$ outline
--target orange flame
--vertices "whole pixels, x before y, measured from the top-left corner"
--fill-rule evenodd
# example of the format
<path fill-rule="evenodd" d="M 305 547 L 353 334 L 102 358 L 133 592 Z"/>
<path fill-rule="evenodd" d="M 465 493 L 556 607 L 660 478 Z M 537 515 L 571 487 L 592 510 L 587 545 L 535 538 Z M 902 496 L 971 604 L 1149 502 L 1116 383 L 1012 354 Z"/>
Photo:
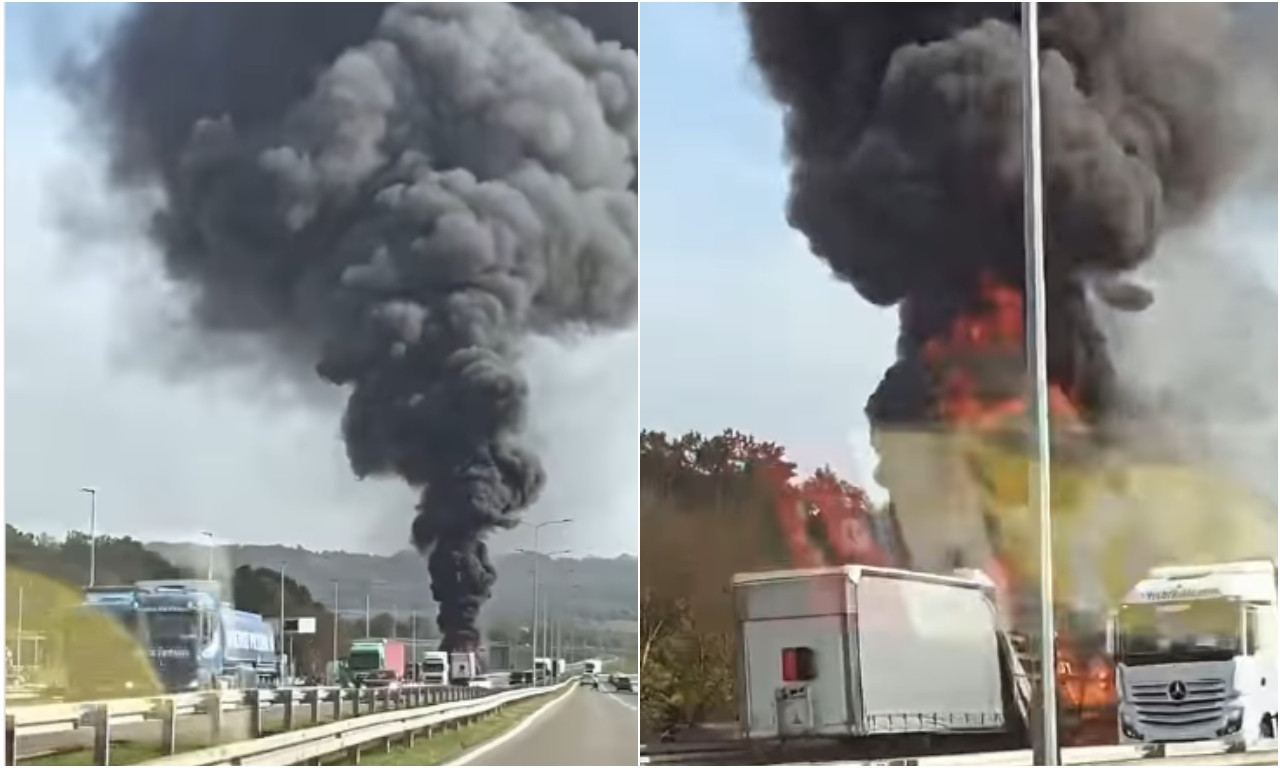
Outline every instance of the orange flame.
<path fill-rule="evenodd" d="M 940 388 L 939 416 L 952 426 L 981 433 L 1021 426 L 1027 418 L 1026 377 L 1027 370 L 1024 340 L 1024 303 L 1021 291 L 1003 284 L 988 274 L 980 280 L 984 309 L 959 316 L 947 331 L 925 343 L 922 354 L 938 375 Z M 1070 641 L 1060 636 L 1056 638 L 1058 660 L 1056 678 L 1065 702 L 1087 717 L 1115 704 L 1114 676 L 1110 666 L 1104 659 L 1096 658 L 1085 661 Z M 1065 385 L 1051 380 L 1049 384 L 1049 414 L 1055 429 L 1081 426 L 1081 414 Z M 1020 384 L 1015 392 L 983 391 L 975 371 L 994 364 L 1014 373 L 1006 383 Z M 995 582 L 1000 602 L 1008 604 L 1010 571 L 998 557 L 983 568 Z"/>

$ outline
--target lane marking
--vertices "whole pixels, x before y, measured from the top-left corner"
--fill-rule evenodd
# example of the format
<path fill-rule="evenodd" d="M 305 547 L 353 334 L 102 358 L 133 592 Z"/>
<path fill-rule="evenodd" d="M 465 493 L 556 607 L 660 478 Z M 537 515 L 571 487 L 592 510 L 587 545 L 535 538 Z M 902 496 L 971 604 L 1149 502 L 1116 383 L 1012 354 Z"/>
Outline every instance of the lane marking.
<path fill-rule="evenodd" d="M 609 699 L 616 701 L 634 712 L 638 712 L 638 703 L 633 703 L 629 698 L 625 699 L 620 695 L 615 692 L 611 692 L 607 695 Z"/>
<path fill-rule="evenodd" d="M 577 686 L 572 684 L 567 687 L 566 692 L 544 705 L 509 731 L 481 745 L 469 752 L 464 754 L 447 765 L 458 766 L 467 765 L 472 761 L 503 745 L 516 737 L 529 728 L 537 721 L 566 700 L 577 690 Z"/>

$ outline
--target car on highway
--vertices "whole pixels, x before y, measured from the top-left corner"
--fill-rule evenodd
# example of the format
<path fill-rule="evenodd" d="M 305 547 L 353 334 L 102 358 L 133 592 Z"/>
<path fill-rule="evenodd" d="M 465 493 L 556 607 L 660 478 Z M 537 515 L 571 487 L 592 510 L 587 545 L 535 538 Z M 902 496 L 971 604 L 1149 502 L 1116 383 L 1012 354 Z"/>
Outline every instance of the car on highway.
<path fill-rule="evenodd" d="M 615 690 L 621 692 L 634 692 L 634 687 L 629 676 L 623 675 L 614 675 L 610 681 Z"/>
<path fill-rule="evenodd" d="M 593 673 L 585 673 L 580 679 L 580 686 L 586 686 L 593 685 L 598 687 L 598 677 Z"/>

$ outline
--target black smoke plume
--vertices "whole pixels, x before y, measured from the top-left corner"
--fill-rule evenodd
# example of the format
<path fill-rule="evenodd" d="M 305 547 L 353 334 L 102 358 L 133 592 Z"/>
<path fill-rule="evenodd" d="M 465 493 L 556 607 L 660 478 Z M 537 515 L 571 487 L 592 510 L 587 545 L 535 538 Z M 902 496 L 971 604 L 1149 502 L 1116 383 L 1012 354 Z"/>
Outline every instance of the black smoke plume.
<path fill-rule="evenodd" d="M 271 356 L 298 361 L 351 393 L 342 426 L 351 466 L 359 477 L 393 473 L 422 491 L 411 539 L 427 558 L 446 648 L 469 648 L 477 643 L 476 617 L 496 578 L 483 541 L 489 530 L 512 527 L 544 486 L 543 467 L 521 442 L 529 389 L 519 364 L 522 337 L 574 327 L 617 328 L 634 322 L 637 287 L 636 250 L 637 57 L 635 4 L 243 4 L 144 4 L 130 10 L 96 58 L 71 69 L 70 90 L 109 151 L 111 179 L 122 191 L 158 187 L 163 199 L 152 230 L 170 276 L 193 289 L 193 319 L 208 333 L 247 333 L 267 340 Z"/>
<path fill-rule="evenodd" d="M 938 397 L 918 355 L 922 344 L 981 303 L 979 285 L 984 272 L 1019 291 L 1024 283 L 1020 22 L 1018 4 L 940 3 L 752 4 L 745 11 L 755 61 L 773 95 L 786 109 L 786 139 L 792 167 L 789 221 L 808 238 L 811 250 L 870 302 L 901 307 L 899 358 L 867 405 L 872 424 L 928 424 Z M 1153 299 L 1144 289 L 1124 283 L 1123 275 L 1150 257 L 1161 234 L 1204 213 L 1236 159 L 1228 123 L 1227 12 L 1214 4 L 1041 4 L 1041 69 L 1050 378 L 1073 396 L 1088 420 L 1102 427 L 1122 409 L 1110 355 L 1091 309 L 1091 298 L 1138 312 Z"/>

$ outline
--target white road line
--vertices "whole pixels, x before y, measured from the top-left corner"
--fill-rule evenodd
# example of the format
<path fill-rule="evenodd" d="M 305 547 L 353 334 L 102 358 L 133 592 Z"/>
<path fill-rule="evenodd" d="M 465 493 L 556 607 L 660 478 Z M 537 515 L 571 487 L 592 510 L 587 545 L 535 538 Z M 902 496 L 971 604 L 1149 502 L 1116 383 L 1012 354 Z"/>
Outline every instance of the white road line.
<path fill-rule="evenodd" d="M 501 746 L 522 733 L 553 709 L 562 703 L 577 690 L 577 685 L 570 685 L 565 693 L 540 708 L 527 718 L 506 733 L 490 741 L 463 755 L 448 765 L 456 766 L 467 765 L 472 761 Z"/>
<path fill-rule="evenodd" d="M 638 704 L 632 702 L 630 698 L 625 699 L 614 692 L 607 694 L 609 699 L 616 701 L 629 709 L 638 713 Z"/>

